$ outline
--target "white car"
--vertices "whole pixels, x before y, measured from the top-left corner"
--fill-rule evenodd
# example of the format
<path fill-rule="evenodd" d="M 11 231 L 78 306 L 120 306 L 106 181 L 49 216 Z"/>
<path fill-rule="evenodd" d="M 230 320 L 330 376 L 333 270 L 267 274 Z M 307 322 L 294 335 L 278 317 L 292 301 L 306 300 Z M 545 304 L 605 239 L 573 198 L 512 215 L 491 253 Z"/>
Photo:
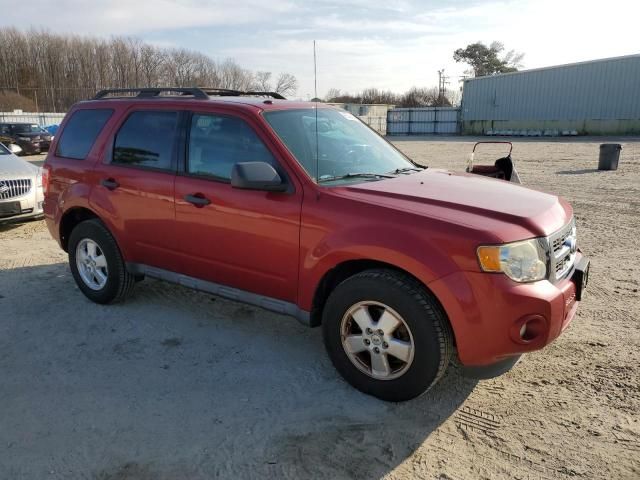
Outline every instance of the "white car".
<path fill-rule="evenodd" d="M 43 217 L 43 206 L 42 169 L 16 156 L 4 145 L 0 143 L 0 223 L 16 222 L 31 219 Z"/>

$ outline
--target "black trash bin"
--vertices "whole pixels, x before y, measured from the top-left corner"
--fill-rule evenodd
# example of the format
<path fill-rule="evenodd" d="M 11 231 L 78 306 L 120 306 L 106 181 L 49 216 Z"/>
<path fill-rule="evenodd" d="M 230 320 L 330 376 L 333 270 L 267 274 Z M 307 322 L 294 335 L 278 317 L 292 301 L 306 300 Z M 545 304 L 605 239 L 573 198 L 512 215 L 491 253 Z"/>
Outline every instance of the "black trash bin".
<path fill-rule="evenodd" d="M 601 144 L 599 157 L 598 170 L 617 170 L 619 161 L 620 153 L 622 149 L 622 144 Z"/>

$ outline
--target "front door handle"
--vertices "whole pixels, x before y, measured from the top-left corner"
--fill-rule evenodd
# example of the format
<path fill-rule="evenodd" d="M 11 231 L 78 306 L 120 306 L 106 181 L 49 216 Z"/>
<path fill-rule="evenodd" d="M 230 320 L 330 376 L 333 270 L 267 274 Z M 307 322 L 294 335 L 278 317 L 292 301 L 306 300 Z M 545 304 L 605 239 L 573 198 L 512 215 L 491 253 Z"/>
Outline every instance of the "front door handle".
<path fill-rule="evenodd" d="M 212 202 L 202 194 L 198 193 L 194 194 L 188 194 L 184 196 L 184 200 L 196 206 L 197 207 L 203 207 L 210 204 Z"/>
<path fill-rule="evenodd" d="M 103 186 L 109 190 L 114 190 L 119 187 L 119 183 L 114 179 L 112 178 L 108 178 L 106 179 L 102 179 L 100 183 Z"/>

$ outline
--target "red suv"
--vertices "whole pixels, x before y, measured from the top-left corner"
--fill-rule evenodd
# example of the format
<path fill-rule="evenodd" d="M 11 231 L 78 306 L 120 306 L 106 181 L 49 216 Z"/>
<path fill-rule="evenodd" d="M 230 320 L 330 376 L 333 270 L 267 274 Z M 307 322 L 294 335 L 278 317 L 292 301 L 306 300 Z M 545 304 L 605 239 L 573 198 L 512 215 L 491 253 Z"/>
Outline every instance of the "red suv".
<path fill-rule="evenodd" d="M 175 88 L 101 91 L 93 100 L 77 103 L 64 119 L 44 165 L 45 213 L 49 231 L 69 255 L 70 268 L 80 290 L 95 303 L 110 303 L 123 299 L 140 279 L 151 276 L 291 316 L 310 326 L 322 326 L 325 346 L 337 370 L 356 388 L 385 400 L 402 401 L 422 394 L 441 378 L 455 353 L 467 374 L 483 379 L 506 372 L 526 352 L 539 349 L 556 339 L 573 319 L 587 279 L 588 261 L 576 247 L 576 230 L 571 207 L 561 198 L 502 181 L 419 166 L 349 113 L 320 104 L 288 101 L 260 92 Z"/>

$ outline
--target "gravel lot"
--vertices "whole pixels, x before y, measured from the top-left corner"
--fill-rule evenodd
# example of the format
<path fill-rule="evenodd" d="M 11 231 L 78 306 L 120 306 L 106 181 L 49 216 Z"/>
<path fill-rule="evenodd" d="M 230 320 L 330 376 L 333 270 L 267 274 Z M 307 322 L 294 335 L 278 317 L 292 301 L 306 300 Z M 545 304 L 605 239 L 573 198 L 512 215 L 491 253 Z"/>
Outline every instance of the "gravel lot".
<path fill-rule="evenodd" d="M 499 378 L 478 383 L 461 377 L 456 367 L 427 395 L 403 404 L 384 403 L 355 391 L 336 374 L 324 352 L 319 329 L 308 330 L 292 319 L 153 280 L 138 284 L 134 295 L 126 304 L 103 307 L 88 302 L 75 286 L 63 254 L 40 221 L 0 229 L 0 479 L 180 479 L 243 478 L 398 479 L 402 478 L 455 479 L 486 478 L 640 478 L 640 257 L 640 140 L 626 140 L 618 172 L 597 172 L 598 144 L 607 139 L 577 139 L 573 141 L 521 140 L 514 145 L 514 157 L 523 181 L 529 186 L 565 196 L 575 206 L 580 246 L 592 259 L 591 284 L 576 319 L 566 333 L 544 351 L 528 355 L 514 370 Z M 461 171 L 472 146 L 468 138 L 434 139 L 394 138 L 398 147 L 420 162 Z"/>

